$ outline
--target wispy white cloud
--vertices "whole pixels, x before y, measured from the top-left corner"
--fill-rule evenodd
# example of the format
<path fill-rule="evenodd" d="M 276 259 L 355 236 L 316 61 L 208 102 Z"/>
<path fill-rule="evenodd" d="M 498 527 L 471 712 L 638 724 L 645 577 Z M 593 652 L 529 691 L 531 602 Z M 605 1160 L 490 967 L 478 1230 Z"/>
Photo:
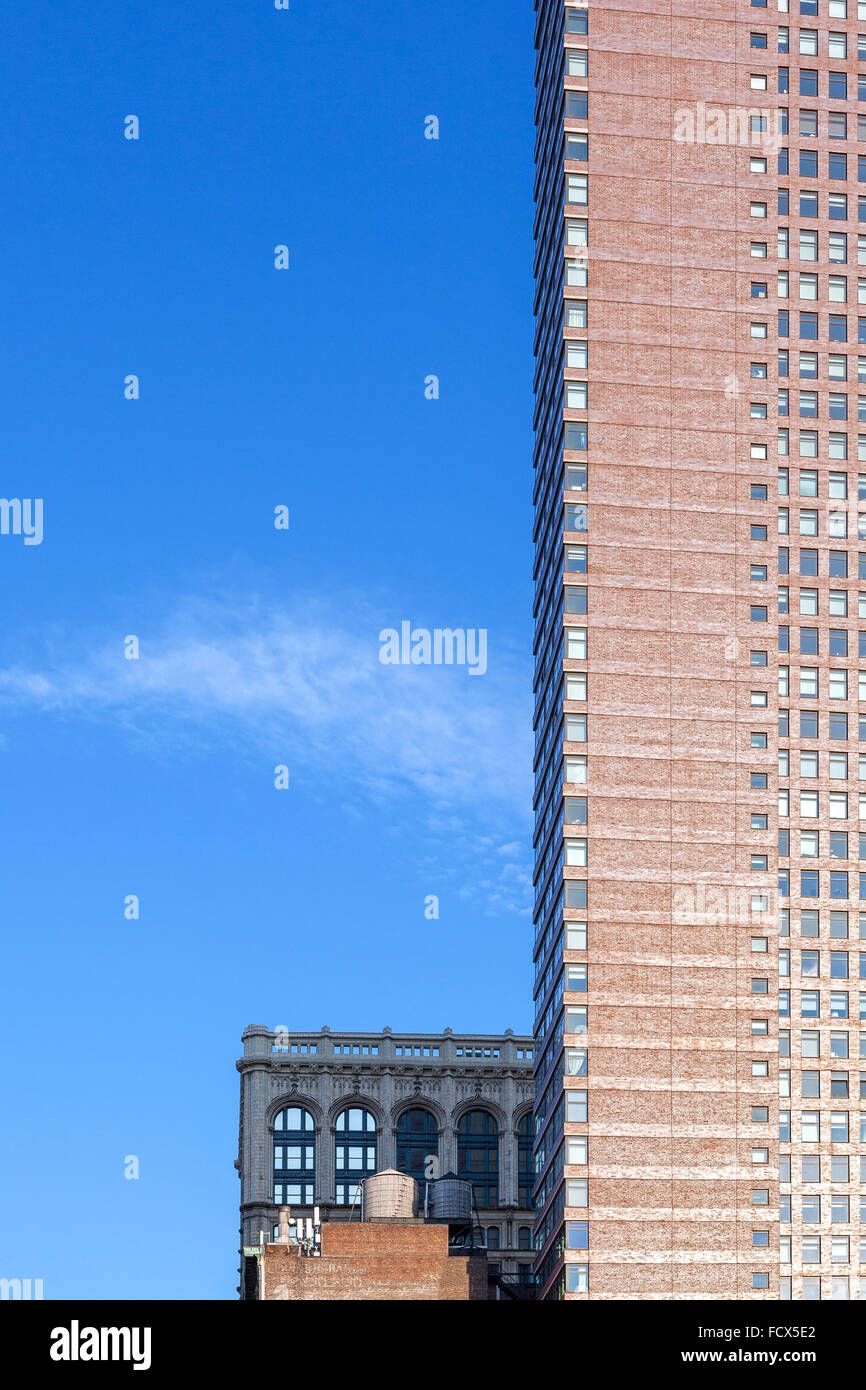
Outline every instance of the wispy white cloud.
<path fill-rule="evenodd" d="M 486 854 L 509 862 L 519 856 L 529 816 L 531 743 L 528 675 L 490 636 L 489 669 L 483 677 L 470 678 L 465 668 L 384 666 L 378 660 L 380 628 L 400 621 L 310 602 L 286 610 L 260 604 L 189 599 L 161 624 L 140 626 L 141 659 L 125 660 L 121 632 L 109 642 L 80 633 L 72 640 L 47 639 L 37 659 L 31 639 L 28 659 L 0 666 L 0 701 L 10 714 L 15 709 L 66 718 L 114 719 L 135 735 L 167 747 L 230 738 L 235 748 L 249 757 L 266 755 L 302 774 L 307 769 L 380 799 L 413 790 L 422 794 L 432 822 L 451 823 L 447 838 L 453 844 L 471 821 L 470 841 L 489 818 Z"/>
<path fill-rule="evenodd" d="M 481 876 L 473 875 L 459 890 L 460 898 L 476 905 L 487 915 L 495 915 L 501 912 L 516 912 L 528 917 L 531 912 L 532 890 L 532 880 L 528 865 L 529 846 L 526 841 L 507 847 L 501 847 L 497 852 L 500 856 L 508 849 L 511 856 L 504 862 L 494 862 L 480 855 L 477 862 Z"/>
<path fill-rule="evenodd" d="M 529 675 L 490 635 L 488 671 L 472 679 L 464 667 L 384 666 L 378 660 L 380 629 L 400 620 L 364 610 L 337 609 L 314 601 L 286 609 L 250 602 L 187 599 L 167 620 L 139 624 L 140 660 L 124 659 L 122 631 L 111 638 L 47 634 L 36 659 L 31 635 L 27 658 L 0 666 L 0 704 L 7 711 L 67 719 L 112 720 L 158 755 L 230 745 L 234 757 L 289 764 L 296 785 L 337 787 L 341 802 L 357 808 L 357 798 L 411 803 L 411 826 L 423 826 L 424 851 L 432 881 L 448 885 L 485 914 L 527 913 L 531 887 L 528 870 L 531 778 Z"/>

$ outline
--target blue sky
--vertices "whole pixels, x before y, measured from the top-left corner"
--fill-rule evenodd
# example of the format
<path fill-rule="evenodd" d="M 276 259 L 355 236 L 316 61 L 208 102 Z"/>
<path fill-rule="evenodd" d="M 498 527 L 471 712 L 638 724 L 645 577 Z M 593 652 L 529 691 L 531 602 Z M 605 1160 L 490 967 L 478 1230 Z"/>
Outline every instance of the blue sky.
<path fill-rule="evenodd" d="M 0 774 L 4 786 L 2 1024 L 4 1141 L 0 1154 L 0 1276 L 44 1278 L 45 1298 L 233 1298 L 236 1281 L 238 1080 L 234 1065 L 245 1024 L 477 1031 L 530 1028 L 530 741 L 532 8 L 528 1 L 360 0 L 349 8 L 295 0 L 281 13 L 267 0 L 159 0 L 143 5 L 43 3 L 7 11 L 0 68 L 7 97 L 1 140 L 4 181 L 3 497 L 45 499 L 43 544 L 0 535 Z M 377 659 L 380 628 L 413 625 L 488 630 L 488 670 L 385 667 Z M 439 895 L 440 920 L 424 920 L 425 895 Z M 140 400 L 123 399 L 127 374 L 140 376 Z M 123 139 L 126 115 L 140 117 L 140 140 Z M 275 245 L 290 247 L 290 270 L 274 269 Z M 275 765 L 290 767 L 289 791 L 274 789 Z M 288 533 L 272 526 L 278 504 L 291 509 Z M 140 920 L 124 919 L 126 895 L 139 895 Z M 427 115 L 440 118 L 440 140 L 424 140 Z M 123 658 L 128 634 L 139 637 L 140 660 Z M 439 400 L 424 399 L 427 375 L 440 377 Z M 123 1178 L 128 1154 L 139 1156 L 140 1179 Z"/>

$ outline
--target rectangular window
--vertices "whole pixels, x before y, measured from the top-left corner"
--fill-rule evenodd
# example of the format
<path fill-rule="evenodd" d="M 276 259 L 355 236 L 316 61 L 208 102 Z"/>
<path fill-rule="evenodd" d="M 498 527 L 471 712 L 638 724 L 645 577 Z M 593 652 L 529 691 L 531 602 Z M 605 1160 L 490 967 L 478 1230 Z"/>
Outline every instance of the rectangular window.
<path fill-rule="evenodd" d="M 587 1249 L 589 1244 L 588 1231 L 588 1222 L 566 1222 L 566 1249 Z"/>
<path fill-rule="evenodd" d="M 587 1091 L 566 1090 L 566 1120 L 570 1123 L 587 1123 L 588 1101 L 588 1095 Z"/>
<path fill-rule="evenodd" d="M 584 1136 L 572 1137 L 566 1139 L 566 1163 L 576 1165 L 586 1165 L 588 1161 L 588 1139 Z"/>
<path fill-rule="evenodd" d="M 565 922 L 565 935 L 566 949 L 573 950 L 587 950 L 587 924 L 578 922 Z"/>
<path fill-rule="evenodd" d="M 584 161 L 588 160 L 588 137 L 586 133 L 566 131 L 565 160 Z M 577 94 L 569 93 L 569 99 L 567 105 L 567 114 L 571 116 L 577 113 L 571 109 Z M 568 202 L 586 202 L 586 197 L 569 197 Z M 585 116 L 586 99 L 581 103 Z M 840 158 L 844 159 L 844 156 L 830 156 L 831 160 Z"/>

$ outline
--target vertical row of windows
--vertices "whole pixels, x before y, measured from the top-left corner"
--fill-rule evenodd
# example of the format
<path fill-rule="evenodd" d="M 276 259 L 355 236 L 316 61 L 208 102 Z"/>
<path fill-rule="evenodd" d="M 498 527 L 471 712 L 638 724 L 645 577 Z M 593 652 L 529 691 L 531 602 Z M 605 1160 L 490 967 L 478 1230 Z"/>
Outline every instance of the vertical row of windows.
<path fill-rule="evenodd" d="M 586 962 L 567 962 L 562 970 L 564 1047 L 562 1066 L 565 1084 L 563 1120 L 568 1124 L 587 1122 L 588 1094 L 585 1089 L 571 1089 L 574 1079 L 586 1077 L 588 1066 L 587 1047 L 576 1045 L 588 1028 L 588 1007 L 579 1001 L 589 988 Z M 589 1292 L 589 1267 L 585 1258 L 589 1242 L 588 1221 L 570 1219 L 574 1209 L 589 1207 L 588 1178 L 568 1176 L 553 1209 L 567 1215 L 552 1251 L 565 1265 L 555 1281 L 551 1296 Z M 589 491 L 589 465 L 572 457 L 566 464 L 565 566 L 566 576 L 565 612 L 579 617 L 588 611 L 588 589 L 571 585 L 570 576 L 587 572 L 587 547 L 573 544 L 578 534 L 588 531 L 588 506 L 572 498 L 575 492 Z M 573 789 L 587 784 L 587 757 L 574 749 L 587 739 L 587 714 L 580 711 L 566 713 L 563 732 L 565 741 L 564 778 L 566 784 L 564 823 L 567 828 L 589 825 L 588 797 L 574 794 Z M 589 369 L 589 341 L 569 336 L 565 339 L 566 410 L 588 412 L 590 383 L 572 378 L 567 373 Z M 588 657 L 588 628 L 566 623 L 563 655 L 567 661 L 586 661 Z M 588 325 L 587 301 L 568 298 L 568 288 L 578 277 L 567 269 L 565 330 L 587 331 Z M 566 216 L 566 253 L 577 247 L 584 285 L 587 281 L 588 262 L 578 251 L 589 242 L 588 223 Z M 589 423 L 565 414 L 565 450 L 581 453 L 589 450 Z M 588 907 L 588 880 L 568 877 L 564 887 L 564 909 L 585 913 Z M 574 870 L 588 867 L 588 839 L 566 832 L 564 865 Z M 566 167 L 565 206 L 588 202 L 588 177 Z M 568 1136 L 554 1163 L 587 1164 L 587 1137 Z M 587 700 L 588 673 L 569 670 L 564 675 L 563 694 L 566 701 Z M 563 941 L 566 950 L 587 950 L 587 922 L 566 920 Z M 565 119 L 587 120 L 589 96 L 586 92 L 566 91 Z M 578 131 L 566 131 L 566 160 L 588 160 L 588 134 Z M 566 74 L 587 76 L 589 56 L 578 58 L 567 48 Z M 587 15 L 581 15 L 582 27 L 566 32 L 588 33 Z M 539 1245 L 545 1240 L 549 1222 L 540 1225 Z M 552 1172 L 545 1191 L 556 1191 L 556 1181 Z"/>
<path fill-rule="evenodd" d="M 581 496 L 590 490 L 586 455 L 589 445 L 588 304 L 581 292 L 588 284 L 588 222 L 578 211 L 588 205 L 589 95 L 581 84 L 589 74 L 588 11 L 574 3 L 556 14 L 540 48 L 536 80 L 542 110 L 558 114 L 558 124 L 539 154 L 539 237 L 537 262 L 539 342 L 550 344 L 552 330 L 560 329 L 555 356 L 552 347 L 535 382 L 539 427 L 536 440 L 537 500 L 536 679 L 540 697 L 536 730 L 536 929 L 538 937 L 537 1044 L 544 1041 L 535 1076 L 547 1079 L 537 1108 L 538 1144 L 534 1162 L 532 1128 L 528 1119 L 519 1140 L 520 1192 L 531 1195 L 534 1172 L 545 1170 L 546 1135 L 554 1137 L 566 1108 L 555 1064 L 562 1055 L 562 969 L 553 958 L 563 945 L 563 908 L 587 907 L 586 878 L 564 880 L 564 869 L 586 868 L 588 855 L 587 839 L 570 829 L 588 824 L 587 798 L 573 791 L 587 782 L 587 757 L 577 750 L 588 741 L 586 712 L 563 708 L 563 701 L 587 701 L 587 671 L 563 671 L 562 662 L 585 662 L 589 637 L 581 618 L 589 611 L 586 586 L 562 580 L 563 562 L 569 579 L 587 573 L 587 548 L 580 540 L 588 530 L 588 507 Z M 563 1163 L 560 1151 L 538 1188 L 537 1205 L 541 1212 L 534 1241 L 540 1250 L 554 1233 L 553 1252 L 544 1257 L 539 1275 L 545 1283 L 551 1271 L 550 1258 L 561 1261 L 565 1235 L 562 1183 L 553 1181 L 553 1171 Z M 564 271 L 554 272 L 554 256 L 543 256 L 544 214 L 552 190 L 565 220 Z M 570 947 L 586 940 L 586 923 L 568 923 L 564 933 Z M 565 32 L 565 55 L 553 48 Z M 563 241 L 557 238 L 555 250 L 562 266 Z M 558 151 L 558 172 L 548 151 Z M 563 91 L 562 76 L 574 81 Z M 556 471 L 550 466 L 557 447 Z"/>
<path fill-rule="evenodd" d="M 360 1201 L 360 1180 L 376 1172 L 376 1125 L 374 1116 L 364 1108 L 352 1107 L 338 1114 L 336 1125 L 335 1160 L 335 1188 L 337 1205 L 350 1205 Z"/>
<path fill-rule="evenodd" d="M 859 969 L 859 954 L 845 949 L 851 914 L 846 906 L 810 907 L 809 899 L 849 900 L 866 894 L 866 876 L 833 862 L 860 856 L 860 831 L 839 824 L 858 812 L 858 794 L 837 787 L 860 771 L 860 755 L 838 747 L 860 733 L 860 715 L 822 702 L 862 699 L 866 689 L 857 672 L 838 664 L 860 654 L 859 634 L 846 625 L 855 615 L 854 596 L 844 587 L 798 586 L 784 582 L 748 605 L 751 622 L 776 622 L 778 652 L 832 658 L 827 674 L 812 663 L 778 669 L 778 697 L 807 703 L 778 709 L 778 857 L 779 1015 L 785 1025 L 779 1029 L 779 1140 L 781 1297 L 857 1297 L 859 1278 L 837 1268 L 866 1254 L 856 1235 L 842 1230 L 812 1231 L 809 1224 L 846 1225 L 860 1215 L 860 1204 L 846 1192 L 790 1191 L 791 1181 L 849 1183 L 860 1160 L 839 1147 L 866 1142 L 866 1118 L 847 1106 L 863 1092 L 860 1075 L 844 1069 L 853 1047 L 845 1021 L 866 1014 L 866 993 L 849 988 Z M 779 385 L 772 401 L 749 400 L 749 418 L 769 420 L 774 408 L 781 422 L 771 446 L 754 441 L 749 452 L 754 460 L 778 452 L 786 466 L 778 469 L 778 492 L 852 503 L 778 508 L 778 534 L 843 540 L 860 536 L 859 480 L 839 467 L 851 457 L 866 459 L 866 439 L 832 424 L 861 418 L 859 397 L 847 394 L 844 383 L 861 377 L 861 359 L 831 348 L 852 341 L 866 344 L 866 319 L 834 307 L 866 303 L 866 283 L 843 271 L 856 242 L 856 265 L 866 264 L 866 239 L 848 230 L 781 225 L 776 238 L 777 274 L 750 280 L 752 300 L 779 298 L 775 329 L 782 342 L 793 335 L 818 343 L 778 348 Z M 782 218 L 866 221 L 866 196 L 809 187 L 809 180 L 866 182 L 866 156 L 836 143 L 866 137 L 866 118 L 840 103 L 866 101 L 866 73 L 818 70 L 778 68 L 778 91 L 839 101 L 840 109 L 821 110 L 816 102 L 777 112 L 779 132 L 792 135 L 792 146 L 779 150 L 777 168 L 808 182 L 792 195 L 787 186 L 778 187 L 774 207 Z M 866 62 L 866 37 L 832 29 L 780 27 L 777 51 Z M 807 541 L 798 552 L 786 543 L 778 549 L 778 573 L 850 578 L 847 551 L 831 549 L 819 564 L 820 551 Z M 768 1187 L 751 1192 L 756 1224 L 750 1240 L 756 1253 L 776 1239 L 759 1209 L 770 1204 Z M 832 18 L 866 18 L 864 0 L 821 0 L 820 12 Z M 760 873 L 770 868 L 769 846 L 754 844 L 743 867 Z M 748 572 L 751 585 L 769 585 L 770 568 L 756 551 Z M 762 190 L 749 202 L 750 217 L 763 220 L 773 206 Z M 769 807 L 758 802 L 750 812 L 752 830 L 769 829 Z M 827 934 L 837 949 L 789 942 L 793 926 L 802 939 Z M 770 995 L 770 977 L 753 973 L 749 987 L 755 999 Z M 768 1164 L 771 1148 L 756 1131 L 752 1163 Z M 761 1103 L 751 1108 L 752 1126 L 770 1126 L 771 1106 Z M 769 948 L 769 936 L 757 935 L 750 942 L 756 969 Z M 770 1077 L 771 1058 L 754 1054 L 751 1075 Z M 786 455 L 830 463 L 830 467 L 788 468 Z M 771 692 L 757 688 L 747 695 L 752 708 L 768 708 Z M 750 257 L 763 260 L 773 253 L 769 241 L 751 240 Z M 755 1039 L 769 1034 L 769 1018 L 754 1017 L 750 1028 Z M 767 175 L 768 160 L 749 154 L 750 172 Z M 768 364 L 756 362 L 749 373 L 755 383 L 768 379 Z M 752 730 L 750 747 L 768 748 L 767 730 Z M 768 772 L 750 772 L 751 787 L 768 790 Z M 769 337 L 769 323 L 753 322 L 749 332 L 754 339 Z M 768 35 L 754 31 L 749 40 L 754 50 L 769 48 Z M 769 91 L 768 74 L 752 73 L 750 87 Z M 753 1288 L 770 1288 L 769 1272 L 754 1271 Z M 769 541 L 768 527 L 752 524 L 751 541 Z M 800 0 L 800 14 L 818 15 L 818 0 Z M 751 666 L 768 666 L 767 651 L 751 651 Z M 753 500 L 769 500 L 766 483 L 751 487 Z M 769 912 L 769 893 L 752 895 L 762 912 Z M 807 617 L 807 624 L 788 625 L 790 612 Z M 814 389 L 810 383 L 826 377 L 833 390 Z M 792 414 L 808 424 L 796 430 L 786 425 Z M 824 1144 L 834 1146 L 830 1156 L 809 1151 Z M 793 296 L 802 304 L 793 314 L 784 302 Z M 790 270 L 783 263 L 796 256 L 804 267 Z M 817 783 L 825 778 L 838 783 L 830 792 Z M 803 303 L 826 300 L 826 311 Z M 835 821 L 833 826 L 815 825 L 820 816 Z M 807 142 L 828 139 L 829 150 Z M 829 419 L 830 429 L 807 422 Z M 829 1266 L 823 1282 L 816 1265 Z M 809 866 L 784 861 L 810 859 Z"/>
<path fill-rule="evenodd" d="M 290 1107 L 279 1112 L 274 1121 L 274 1202 L 278 1205 L 310 1205 L 314 1199 L 315 1165 L 315 1128 L 312 1116 L 304 1108 Z"/>

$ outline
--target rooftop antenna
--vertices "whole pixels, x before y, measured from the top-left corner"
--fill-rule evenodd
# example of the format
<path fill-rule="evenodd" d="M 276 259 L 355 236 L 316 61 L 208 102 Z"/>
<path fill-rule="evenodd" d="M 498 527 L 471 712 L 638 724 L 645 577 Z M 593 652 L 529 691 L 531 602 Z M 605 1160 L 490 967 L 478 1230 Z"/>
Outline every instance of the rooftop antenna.
<path fill-rule="evenodd" d="M 321 1256 L 321 1226 L 317 1218 L 316 1222 L 309 1217 L 299 1217 L 293 1219 L 290 1224 L 294 1229 L 291 1239 L 298 1247 L 300 1255 L 306 1257 Z M 319 1210 L 317 1206 L 314 1213 L 318 1219 Z"/>
<path fill-rule="evenodd" d="M 314 1206 L 313 1221 L 313 1235 L 314 1253 L 321 1256 L 321 1232 L 320 1209 L 318 1206 Z"/>

